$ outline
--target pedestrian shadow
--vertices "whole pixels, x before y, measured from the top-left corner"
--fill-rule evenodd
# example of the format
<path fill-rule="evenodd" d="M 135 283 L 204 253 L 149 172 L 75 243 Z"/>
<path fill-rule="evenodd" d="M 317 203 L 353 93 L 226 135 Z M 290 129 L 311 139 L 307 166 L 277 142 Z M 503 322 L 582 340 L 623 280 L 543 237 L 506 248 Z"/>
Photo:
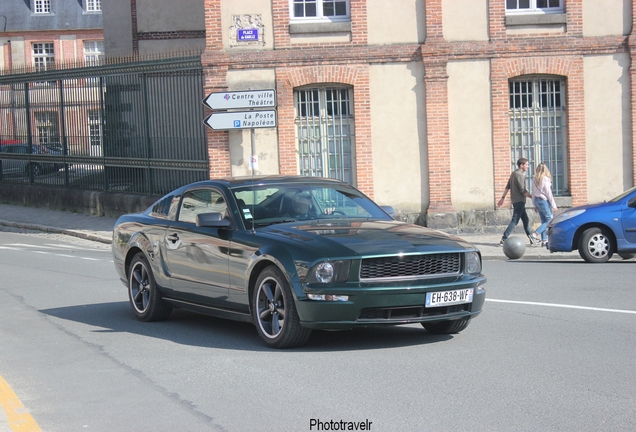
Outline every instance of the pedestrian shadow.
<path fill-rule="evenodd" d="M 255 351 L 268 351 L 273 350 L 263 344 L 252 324 L 213 317 L 182 310 L 174 310 L 168 320 L 155 322 L 142 322 L 136 319 L 128 302 L 105 303 L 70 306 L 40 310 L 40 312 L 54 318 L 85 324 L 96 328 L 90 331 L 97 333 L 129 333 L 159 339 L 168 340 L 177 344 L 207 348 Z M 336 331 L 314 331 L 308 342 L 302 347 L 279 352 L 316 352 L 372 350 L 438 343 L 453 339 L 456 335 L 436 335 L 428 333 L 420 324 L 412 325 L 358 328 L 350 330 Z"/>
<path fill-rule="evenodd" d="M 540 258 L 530 258 L 526 259 L 522 258 L 518 259 L 509 259 L 505 258 L 507 259 L 502 259 L 502 261 L 513 263 L 523 263 L 530 264 L 528 263 L 538 264 L 538 263 L 547 265 L 552 264 L 563 264 L 586 265 L 601 266 L 606 265 L 626 265 L 633 264 L 634 260 L 611 259 L 611 260 L 605 263 L 589 263 L 581 259 L 571 258 L 556 258 L 552 259 Z"/>

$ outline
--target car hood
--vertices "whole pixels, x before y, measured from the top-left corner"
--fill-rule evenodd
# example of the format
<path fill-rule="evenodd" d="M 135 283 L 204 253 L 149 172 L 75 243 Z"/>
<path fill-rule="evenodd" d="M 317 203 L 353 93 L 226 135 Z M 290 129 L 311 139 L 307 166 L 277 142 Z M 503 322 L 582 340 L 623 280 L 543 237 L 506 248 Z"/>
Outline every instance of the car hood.
<path fill-rule="evenodd" d="M 300 242 L 315 249 L 328 251 L 328 255 L 373 256 L 400 254 L 456 252 L 468 249 L 476 249 L 471 244 L 457 237 L 441 232 L 420 226 L 396 221 L 367 221 L 352 220 L 348 221 L 327 222 L 313 221 L 309 223 L 297 222 L 270 226 L 267 230 L 269 234 L 295 242 Z"/>
<path fill-rule="evenodd" d="M 620 211 L 621 207 L 623 206 L 622 202 L 603 202 L 583 205 L 575 207 L 565 210 L 564 213 L 569 212 L 581 210 L 587 211 L 583 214 L 586 218 L 591 214 L 605 213 L 609 213 L 615 211 Z"/>

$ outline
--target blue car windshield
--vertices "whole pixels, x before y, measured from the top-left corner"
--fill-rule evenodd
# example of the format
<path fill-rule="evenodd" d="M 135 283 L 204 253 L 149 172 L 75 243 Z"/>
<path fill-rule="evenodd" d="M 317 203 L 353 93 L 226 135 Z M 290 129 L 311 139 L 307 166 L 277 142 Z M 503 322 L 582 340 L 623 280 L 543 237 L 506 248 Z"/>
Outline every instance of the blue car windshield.
<path fill-rule="evenodd" d="M 252 226 L 252 222 L 256 226 L 266 226 L 272 224 L 303 220 L 319 220 L 343 218 L 354 218 L 392 220 L 379 206 L 355 189 L 337 185 L 303 185 L 281 184 L 265 184 L 260 185 L 236 188 L 232 190 L 240 211 L 240 215 L 249 230 Z"/>
<path fill-rule="evenodd" d="M 614 198 L 608 201 L 611 202 L 617 202 L 619 201 L 633 192 L 636 191 L 636 187 L 634 187 L 626 191 Z"/>

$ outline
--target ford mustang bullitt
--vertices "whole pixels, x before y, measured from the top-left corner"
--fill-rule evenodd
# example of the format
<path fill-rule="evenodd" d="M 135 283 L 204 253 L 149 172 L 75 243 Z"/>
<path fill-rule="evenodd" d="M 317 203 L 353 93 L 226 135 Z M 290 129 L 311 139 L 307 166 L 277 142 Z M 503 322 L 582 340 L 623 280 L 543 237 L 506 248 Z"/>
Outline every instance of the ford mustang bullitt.
<path fill-rule="evenodd" d="M 480 313 L 485 299 L 485 282 L 480 251 L 460 238 L 424 227 L 393 220 L 390 207 L 381 207 L 349 184 L 331 179 L 296 176 L 274 176 L 209 180 L 186 185 L 166 195 L 144 212 L 120 216 L 114 228 L 112 248 L 116 270 L 127 289 L 133 312 L 142 322 L 167 319 L 175 307 L 220 317 L 253 323 L 263 343 L 274 348 L 296 347 L 305 344 L 313 330 L 338 330 L 356 327 L 420 323 L 431 334 L 453 334 L 464 330 L 472 319 Z"/>

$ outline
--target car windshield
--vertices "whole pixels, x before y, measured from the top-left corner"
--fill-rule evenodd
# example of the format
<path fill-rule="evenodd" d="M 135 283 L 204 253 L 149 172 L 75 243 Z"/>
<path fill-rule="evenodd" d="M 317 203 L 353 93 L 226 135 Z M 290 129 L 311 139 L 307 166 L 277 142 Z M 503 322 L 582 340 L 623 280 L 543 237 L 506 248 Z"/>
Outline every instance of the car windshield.
<path fill-rule="evenodd" d="M 616 197 L 608 201 L 611 202 L 617 202 L 619 201 L 636 190 L 636 187 L 632 187 L 634 188 L 629 189 Z"/>
<path fill-rule="evenodd" d="M 257 226 L 266 226 L 272 224 L 303 220 L 318 220 L 342 218 L 354 218 L 392 220 L 379 206 L 355 189 L 340 185 L 294 185 L 286 184 L 276 185 L 268 184 L 236 188 L 232 190 L 247 229 L 251 229 L 253 223 Z"/>

